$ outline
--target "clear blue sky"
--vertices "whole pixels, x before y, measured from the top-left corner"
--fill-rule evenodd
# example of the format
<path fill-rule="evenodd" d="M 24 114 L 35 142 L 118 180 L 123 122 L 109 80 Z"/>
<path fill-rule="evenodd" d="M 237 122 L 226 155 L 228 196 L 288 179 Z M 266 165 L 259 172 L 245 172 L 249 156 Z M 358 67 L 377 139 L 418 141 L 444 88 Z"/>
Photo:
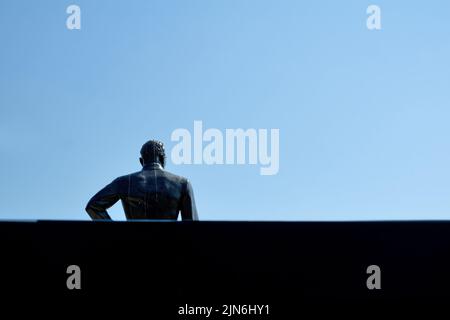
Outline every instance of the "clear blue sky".
<path fill-rule="evenodd" d="M 234 166 L 174 165 L 169 161 L 167 169 L 190 179 L 193 185 L 200 217 L 205 220 L 355 220 L 378 219 L 449 219 L 450 215 L 450 7 L 449 1 L 263 1 L 259 0 L 175 1 L 34 1 L 2 0 L 0 6 L 0 219 L 89 219 L 83 207 L 94 193 L 118 176 L 139 170 L 139 147 L 148 139 L 157 138 L 165 142 L 168 154 L 175 143 L 170 141 L 170 135 L 177 127 L 192 130 L 194 120 L 202 120 L 205 128 L 280 128 L 280 170 L 276 176 L 261 176 L 257 165 Z M 382 31 L 369 31 L 366 27 L 366 7 L 371 4 L 380 5 L 382 14 Z M 81 30 L 67 30 L 66 9 L 71 3 L 81 6 Z M 125 219 L 119 202 L 110 212 L 115 219 Z"/>

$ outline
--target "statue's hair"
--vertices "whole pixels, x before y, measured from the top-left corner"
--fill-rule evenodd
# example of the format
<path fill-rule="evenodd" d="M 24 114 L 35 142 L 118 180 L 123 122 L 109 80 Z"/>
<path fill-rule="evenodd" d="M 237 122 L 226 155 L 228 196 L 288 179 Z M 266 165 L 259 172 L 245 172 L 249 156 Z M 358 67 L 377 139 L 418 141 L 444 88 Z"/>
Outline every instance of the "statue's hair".
<path fill-rule="evenodd" d="M 166 157 L 165 152 L 164 145 L 161 141 L 155 140 L 149 140 L 149 141 L 145 143 L 142 147 L 140 151 L 141 156 L 144 160 L 146 162 L 159 162 L 164 168 L 165 164 L 165 161 Z"/>

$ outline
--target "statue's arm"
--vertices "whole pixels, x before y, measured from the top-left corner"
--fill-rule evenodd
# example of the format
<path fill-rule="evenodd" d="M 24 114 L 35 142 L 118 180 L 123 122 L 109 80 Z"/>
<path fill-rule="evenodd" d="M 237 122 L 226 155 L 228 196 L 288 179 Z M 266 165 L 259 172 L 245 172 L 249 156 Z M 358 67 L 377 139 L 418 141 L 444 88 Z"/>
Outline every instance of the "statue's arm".
<path fill-rule="evenodd" d="M 191 184 L 187 179 L 185 183 L 184 194 L 181 201 L 181 208 L 180 208 L 182 220 L 199 220 L 194 197 L 193 189 Z"/>
<path fill-rule="evenodd" d="M 92 197 L 89 201 L 86 207 L 86 211 L 93 220 L 103 219 L 104 220 L 112 220 L 108 213 L 107 209 L 114 205 L 120 198 L 119 188 L 119 184 L 118 179 L 116 179 L 101 190 Z"/>

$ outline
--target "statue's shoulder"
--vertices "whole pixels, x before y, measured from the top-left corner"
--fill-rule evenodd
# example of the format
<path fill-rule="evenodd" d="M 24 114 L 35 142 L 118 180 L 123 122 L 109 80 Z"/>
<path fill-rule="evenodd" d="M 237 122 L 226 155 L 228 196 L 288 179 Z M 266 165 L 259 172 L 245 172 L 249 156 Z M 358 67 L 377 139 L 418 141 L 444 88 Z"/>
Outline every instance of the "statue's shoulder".
<path fill-rule="evenodd" d="M 119 184 L 127 183 L 134 177 L 139 176 L 137 175 L 141 174 L 141 171 L 136 171 L 138 172 L 135 172 L 128 174 L 117 177 L 113 182 Z"/>
<path fill-rule="evenodd" d="M 187 179 L 184 177 L 173 173 L 166 170 L 164 170 L 164 175 L 169 179 L 173 181 L 181 184 L 185 184 L 187 183 Z"/>

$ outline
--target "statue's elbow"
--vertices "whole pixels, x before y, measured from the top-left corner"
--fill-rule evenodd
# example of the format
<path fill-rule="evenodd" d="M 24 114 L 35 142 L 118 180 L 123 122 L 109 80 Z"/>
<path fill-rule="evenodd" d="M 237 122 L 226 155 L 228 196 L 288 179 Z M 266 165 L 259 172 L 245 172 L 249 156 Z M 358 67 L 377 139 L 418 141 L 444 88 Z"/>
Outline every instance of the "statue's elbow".
<path fill-rule="evenodd" d="M 86 206 L 85 209 L 86 212 L 93 220 L 95 216 L 95 211 L 92 206 L 93 205 L 89 202 Z"/>

